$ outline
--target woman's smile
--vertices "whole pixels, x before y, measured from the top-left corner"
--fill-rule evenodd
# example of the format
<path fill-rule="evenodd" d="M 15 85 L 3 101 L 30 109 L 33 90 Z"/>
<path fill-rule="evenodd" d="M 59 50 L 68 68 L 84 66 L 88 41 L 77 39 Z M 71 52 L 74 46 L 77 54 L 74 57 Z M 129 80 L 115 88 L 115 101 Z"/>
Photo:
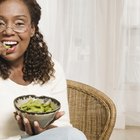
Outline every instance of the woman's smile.
<path fill-rule="evenodd" d="M 18 44 L 18 42 L 16 41 L 2 41 L 3 45 L 6 46 L 6 55 L 13 53 L 14 53 Z"/>

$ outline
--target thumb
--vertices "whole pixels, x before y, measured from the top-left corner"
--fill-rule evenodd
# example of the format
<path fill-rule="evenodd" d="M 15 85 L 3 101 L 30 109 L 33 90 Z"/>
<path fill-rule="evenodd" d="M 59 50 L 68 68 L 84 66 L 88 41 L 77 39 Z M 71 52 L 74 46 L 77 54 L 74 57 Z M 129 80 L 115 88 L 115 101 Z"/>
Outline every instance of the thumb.
<path fill-rule="evenodd" d="M 54 119 L 56 120 L 63 116 L 65 113 L 64 111 L 60 111 L 62 112 L 57 112 Z"/>

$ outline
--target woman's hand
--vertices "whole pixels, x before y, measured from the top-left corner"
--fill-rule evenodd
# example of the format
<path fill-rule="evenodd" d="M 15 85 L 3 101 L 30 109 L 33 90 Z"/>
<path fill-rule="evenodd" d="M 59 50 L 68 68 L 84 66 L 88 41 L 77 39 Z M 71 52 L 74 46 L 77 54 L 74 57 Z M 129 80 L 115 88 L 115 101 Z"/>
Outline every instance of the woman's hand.
<path fill-rule="evenodd" d="M 15 117 L 17 121 L 18 125 L 20 129 L 20 130 L 24 131 L 29 135 L 35 135 L 40 133 L 48 129 L 50 129 L 58 126 L 51 125 L 54 121 L 58 119 L 64 115 L 64 112 L 57 112 L 54 119 L 49 125 L 44 128 L 43 129 L 37 121 L 35 121 L 33 126 L 31 126 L 30 121 L 26 118 L 22 118 L 19 114 L 15 113 Z"/>

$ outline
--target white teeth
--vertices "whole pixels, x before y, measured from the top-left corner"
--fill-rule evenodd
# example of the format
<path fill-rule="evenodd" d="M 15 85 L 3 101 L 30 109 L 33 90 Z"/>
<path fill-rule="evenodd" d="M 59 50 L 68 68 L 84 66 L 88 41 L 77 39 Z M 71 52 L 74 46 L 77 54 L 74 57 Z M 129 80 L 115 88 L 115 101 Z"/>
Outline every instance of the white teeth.
<path fill-rule="evenodd" d="M 18 43 L 15 41 L 4 41 L 3 44 L 6 45 L 16 45 Z"/>

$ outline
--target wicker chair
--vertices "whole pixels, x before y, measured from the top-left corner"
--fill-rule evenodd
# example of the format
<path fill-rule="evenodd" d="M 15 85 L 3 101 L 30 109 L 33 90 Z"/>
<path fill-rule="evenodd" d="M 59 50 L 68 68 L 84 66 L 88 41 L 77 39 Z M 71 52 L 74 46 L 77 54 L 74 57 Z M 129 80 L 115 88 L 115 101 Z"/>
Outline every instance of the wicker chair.
<path fill-rule="evenodd" d="M 73 126 L 84 132 L 87 137 L 88 140 L 109 140 L 110 137 L 114 127 L 116 119 L 116 109 L 114 104 L 112 100 L 106 95 L 102 92 L 88 85 L 78 82 L 70 80 L 67 80 L 68 93 L 68 97 L 70 112 L 70 119 Z"/>

